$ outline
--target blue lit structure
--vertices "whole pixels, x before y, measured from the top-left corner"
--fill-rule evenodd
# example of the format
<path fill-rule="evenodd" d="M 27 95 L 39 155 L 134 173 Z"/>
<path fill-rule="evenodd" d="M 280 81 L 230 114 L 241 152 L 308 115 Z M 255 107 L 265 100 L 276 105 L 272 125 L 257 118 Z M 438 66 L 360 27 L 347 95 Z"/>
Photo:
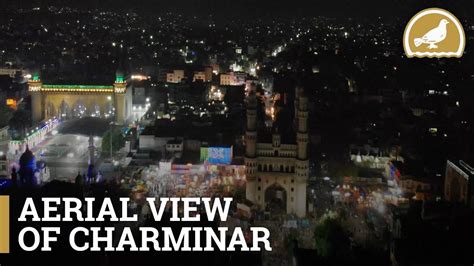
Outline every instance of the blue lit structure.
<path fill-rule="evenodd" d="M 25 152 L 21 155 L 19 162 L 20 166 L 20 168 L 18 174 L 19 174 L 20 180 L 20 185 L 26 185 L 30 186 L 35 184 L 36 182 L 35 174 L 37 167 L 36 160 L 34 155 L 31 151 L 27 145 Z"/>

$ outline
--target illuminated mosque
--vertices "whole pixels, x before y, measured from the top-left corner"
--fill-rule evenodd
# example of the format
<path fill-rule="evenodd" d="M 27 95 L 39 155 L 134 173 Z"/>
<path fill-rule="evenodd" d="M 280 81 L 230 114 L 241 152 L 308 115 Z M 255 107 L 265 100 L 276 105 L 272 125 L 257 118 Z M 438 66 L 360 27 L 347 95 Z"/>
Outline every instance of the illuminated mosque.
<path fill-rule="evenodd" d="M 132 102 L 131 90 L 127 90 L 127 84 L 124 73 L 117 70 L 115 82 L 111 85 L 84 85 L 44 84 L 36 72 L 28 82 L 28 91 L 31 96 L 32 108 L 32 119 L 34 124 L 55 117 L 63 119 L 86 116 L 101 117 L 108 119 L 113 118 L 117 124 L 124 124 L 127 119 L 131 114 Z"/>

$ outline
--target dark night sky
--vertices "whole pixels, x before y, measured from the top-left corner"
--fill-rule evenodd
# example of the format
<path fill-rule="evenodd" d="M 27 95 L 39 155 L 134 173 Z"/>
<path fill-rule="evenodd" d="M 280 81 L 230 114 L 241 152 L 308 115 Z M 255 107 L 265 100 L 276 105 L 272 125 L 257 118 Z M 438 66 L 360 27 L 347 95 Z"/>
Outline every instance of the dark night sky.
<path fill-rule="evenodd" d="M 421 9 L 429 7 L 443 7 L 454 13 L 461 18 L 474 17 L 474 0 L 348 0 L 132 0 L 34 0 L 0 0 L 3 6 L 17 7 L 22 6 L 26 7 L 43 5 L 70 6 L 89 8 L 110 9 L 119 11 L 128 10 L 133 10 L 141 12 L 158 13 L 165 11 L 178 11 L 185 14 L 207 15 L 212 14 L 216 16 L 250 18 L 263 15 L 279 17 L 284 16 L 296 17 L 300 16 L 323 15 L 341 17 L 376 16 L 391 17 L 415 13 Z"/>

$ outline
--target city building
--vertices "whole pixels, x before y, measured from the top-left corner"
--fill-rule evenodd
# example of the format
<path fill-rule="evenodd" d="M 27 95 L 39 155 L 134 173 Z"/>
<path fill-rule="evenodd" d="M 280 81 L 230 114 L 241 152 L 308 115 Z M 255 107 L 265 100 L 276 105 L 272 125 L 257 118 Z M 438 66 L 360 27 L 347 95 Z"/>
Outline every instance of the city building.
<path fill-rule="evenodd" d="M 473 186 L 472 178 L 474 178 L 474 168 L 466 162 L 462 160 L 447 160 L 444 189 L 444 200 L 454 203 L 460 203 L 474 209 L 474 196 L 472 192 L 473 190 L 472 186 Z"/>
<path fill-rule="evenodd" d="M 184 146 L 183 141 L 182 139 L 175 139 L 167 141 L 166 146 L 166 152 L 175 156 L 179 158 L 181 157 L 184 150 Z"/>
<path fill-rule="evenodd" d="M 5 179 L 9 177 L 10 176 L 9 171 L 9 165 L 7 155 L 7 153 L 1 150 L 0 151 L 0 179 Z"/>
<path fill-rule="evenodd" d="M 212 68 L 210 67 L 206 67 L 201 71 L 194 71 L 193 76 L 193 82 L 200 81 L 204 82 L 208 82 L 212 81 Z"/>
<path fill-rule="evenodd" d="M 8 150 L 8 144 L 11 138 L 10 137 L 9 130 L 9 126 L 4 126 L 0 128 L 0 178 L 6 178 L 10 176 L 9 161 L 7 156 Z"/>
<path fill-rule="evenodd" d="M 360 145 L 350 144 L 350 157 L 352 162 L 357 166 L 361 167 L 365 167 L 373 169 L 383 169 L 387 167 L 391 160 L 403 161 L 403 158 L 399 156 L 395 158 L 395 156 L 382 151 L 377 147 L 373 147 L 369 145 L 359 146 Z"/>
<path fill-rule="evenodd" d="M 286 143 L 281 142 L 282 137 L 277 128 L 273 130 L 270 142 L 261 142 L 258 137 L 257 118 L 257 99 L 255 93 L 251 92 L 247 98 L 247 121 L 245 137 L 246 145 L 245 157 L 246 175 L 247 180 L 246 191 L 246 198 L 263 209 L 277 205 L 281 208 L 285 210 L 287 214 L 295 214 L 299 217 L 304 217 L 306 214 L 306 191 L 309 174 L 308 145 L 309 136 L 307 123 L 308 119 L 308 100 L 301 89 L 296 89 L 295 106 L 296 138 L 294 142 Z"/>
<path fill-rule="evenodd" d="M 32 108 L 32 118 L 33 124 L 37 124 L 42 121 L 57 117 L 64 119 L 76 117 L 91 116 L 108 118 L 115 117 L 115 121 L 119 124 L 124 124 L 131 114 L 131 95 L 127 90 L 127 83 L 122 73 L 117 73 L 115 81 L 113 85 L 82 85 L 44 84 L 37 73 L 28 82 L 28 91 L 31 96 Z"/>
<path fill-rule="evenodd" d="M 244 72 L 230 72 L 228 73 L 224 73 L 220 74 L 220 85 L 224 86 L 228 85 L 227 86 L 231 85 L 232 86 L 245 85 L 247 76 L 248 75 Z"/>
<path fill-rule="evenodd" d="M 17 68 L 11 68 L 3 67 L 1 68 L 0 69 L 0 76 L 1 76 L 5 75 L 10 77 L 13 78 L 18 74 L 20 75 L 23 74 L 23 69 Z"/>
<path fill-rule="evenodd" d="M 172 72 L 168 72 L 166 75 L 166 82 L 171 83 L 181 83 L 184 77 L 184 70 L 173 70 Z"/>
<path fill-rule="evenodd" d="M 208 82 L 210 80 L 206 80 L 206 77 L 204 72 L 200 71 L 195 71 L 193 75 L 193 82 L 200 81 L 204 82 Z"/>
<path fill-rule="evenodd" d="M 393 158 L 387 162 L 384 172 L 388 185 L 399 190 L 403 195 L 415 200 L 433 200 L 441 195 L 441 189 L 442 185 L 440 180 L 434 176 L 429 175 L 423 171 L 423 166 L 422 162 L 414 160 L 405 160 L 401 157 L 398 157 L 399 161 Z"/>
<path fill-rule="evenodd" d="M 146 89 L 143 87 L 133 87 L 132 94 L 132 120 L 134 121 L 138 121 L 145 115 L 149 108 L 151 104 L 150 101 L 150 97 L 146 97 Z"/>

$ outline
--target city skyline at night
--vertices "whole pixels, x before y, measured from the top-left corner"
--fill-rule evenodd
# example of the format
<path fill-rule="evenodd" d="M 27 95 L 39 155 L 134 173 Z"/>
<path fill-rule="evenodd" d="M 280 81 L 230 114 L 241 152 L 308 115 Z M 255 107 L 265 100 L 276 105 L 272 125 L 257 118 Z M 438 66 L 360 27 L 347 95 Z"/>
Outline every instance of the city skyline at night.
<path fill-rule="evenodd" d="M 474 258 L 469 237 L 474 230 L 474 126 L 474 56 L 472 48 L 474 37 L 474 0 L 455 1 L 282 1 L 213 0 L 151 1 L 2 1 L 0 15 L 0 178 L 1 212 L 10 216 L 0 220 L 0 266 L 25 265 L 32 261 L 50 265 L 276 265 L 471 265 Z M 52 219 L 52 213 L 64 213 L 69 218 Z"/>

